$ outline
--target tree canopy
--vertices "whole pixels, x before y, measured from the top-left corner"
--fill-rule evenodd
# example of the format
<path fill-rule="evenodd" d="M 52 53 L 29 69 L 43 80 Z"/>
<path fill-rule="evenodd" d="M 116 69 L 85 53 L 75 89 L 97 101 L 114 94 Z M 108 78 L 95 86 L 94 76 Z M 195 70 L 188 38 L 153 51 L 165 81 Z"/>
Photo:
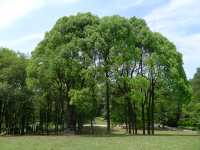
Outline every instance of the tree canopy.
<path fill-rule="evenodd" d="M 137 128 L 143 128 L 143 134 L 154 134 L 154 127 L 155 123 L 162 124 L 166 124 L 173 119 L 173 125 L 177 126 L 182 110 L 182 105 L 190 101 L 191 93 L 190 85 L 187 79 L 183 68 L 182 55 L 176 49 L 175 45 L 162 35 L 151 31 L 144 20 L 135 17 L 129 18 L 125 18 L 117 15 L 104 17 L 100 18 L 89 13 L 79 13 L 74 16 L 67 16 L 60 18 L 49 32 L 46 32 L 44 39 L 38 44 L 29 60 L 25 59 L 24 57 L 9 50 L 1 49 L 0 60 L 0 74 L 1 85 L 0 90 L 7 90 L 10 85 L 21 92 L 23 88 L 31 92 L 31 96 L 24 98 L 27 104 L 31 102 L 34 104 L 23 106 L 31 107 L 31 111 L 26 115 L 31 115 L 32 123 L 25 117 L 26 126 L 22 128 L 19 126 L 21 132 L 30 127 L 35 132 L 39 131 L 48 133 L 53 128 L 56 133 L 62 132 L 66 129 L 81 133 L 84 124 L 90 121 L 92 127 L 96 117 L 103 116 L 107 121 L 107 132 L 111 131 L 111 124 L 125 124 L 128 133 L 137 134 Z M 170 115 L 165 113 L 168 108 L 168 104 L 172 105 L 172 109 L 175 115 Z M 6 114 L 3 103 L 0 106 L 2 114 Z M 8 129 L 18 130 L 11 123 Z M 7 123 L 1 120 L 3 125 L 7 127 Z M 6 100 L 4 95 L 0 100 Z M 27 91 L 23 96 L 27 96 Z"/>

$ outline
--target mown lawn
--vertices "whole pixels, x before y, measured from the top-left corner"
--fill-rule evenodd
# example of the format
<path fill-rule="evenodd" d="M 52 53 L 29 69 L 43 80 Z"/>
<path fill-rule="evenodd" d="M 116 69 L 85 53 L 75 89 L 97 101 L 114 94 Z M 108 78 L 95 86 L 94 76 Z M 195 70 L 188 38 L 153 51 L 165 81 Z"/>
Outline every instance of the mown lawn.
<path fill-rule="evenodd" d="M 190 136 L 186 135 L 182 136 L 160 135 L 154 136 L 137 136 L 115 135 L 110 136 L 55 136 L 30 136 L 8 137 L 0 137 L 0 150 L 200 150 L 200 136 Z"/>

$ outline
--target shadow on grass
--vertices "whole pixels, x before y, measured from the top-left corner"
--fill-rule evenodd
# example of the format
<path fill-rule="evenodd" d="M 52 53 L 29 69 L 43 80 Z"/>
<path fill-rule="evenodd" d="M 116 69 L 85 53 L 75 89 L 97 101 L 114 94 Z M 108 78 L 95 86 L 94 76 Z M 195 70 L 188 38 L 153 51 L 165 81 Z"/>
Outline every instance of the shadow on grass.
<path fill-rule="evenodd" d="M 143 135 L 142 133 L 136 134 L 138 135 L 132 134 L 127 134 L 124 129 L 122 133 L 122 130 L 121 133 L 117 133 L 120 131 L 118 130 L 113 129 L 110 134 L 107 133 L 106 128 L 107 127 L 95 127 L 95 132 L 96 133 L 92 134 L 91 135 L 90 128 L 84 128 L 84 131 L 83 129 L 82 134 L 79 134 L 79 136 L 84 137 L 132 137 L 130 136 L 135 137 L 133 136 L 138 137 L 136 136 L 151 137 L 156 136 L 156 137 L 160 136 L 161 137 L 168 136 L 166 137 L 175 136 L 183 136 L 187 137 L 194 136 L 200 137 L 200 134 L 193 134 L 191 133 L 192 134 L 187 133 L 187 134 L 182 131 L 184 133 L 175 133 L 177 132 L 172 133 L 170 130 L 169 133 L 156 133 L 153 135 L 146 135 L 148 134 Z M 159 129 L 158 132 L 160 132 Z M 168 132 L 167 130 L 166 132 Z"/>
<path fill-rule="evenodd" d="M 168 131 L 164 130 L 165 133 L 161 133 L 164 131 L 160 130 L 155 130 L 155 135 L 143 135 L 140 129 L 137 135 L 133 134 L 127 134 L 125 131 L 125 129 L 119 129 L 121 128 L 116 129 L 114 128 L 112 129 L 110 134 L 107 133 L 106 127 L 99 126 L 95 126 L 94 129 L 94 134 L 91 134 L 91 130 L 90 127 L 84 127 L 81 133 L 82 134 L 66 133 L 61 133 L 57 135 L 54 133 L 50 133 L 49 135 L 45 134 L 35 134 L 31 135 L 27 134 L 28 135 L 8 135 L 0 136 L 1 137 L 13 137 L 30 136 L 35 137 L 40 136 L 57 137 L 62 136 L 67 138 L 69 136 L 85 137 L 89 138 L 98 137 L 107 138 L 120 137 L 171 137 L 175 136 L 178 137 L 200 137 L 200 133 L 184 133 L 184 131 L 178 131 L 180 132 L 172 131 Z"/>
<path fill-rule="evenodd" d="M 132 135 L 124 134 L 118 134 L 112 133 L 110 134 L 92 134 L 94 135 L 90 134 L 81 134 L 78 136 L 83 137 L 92 137 L 90 138 L 95 137 L 102 137 L 102 138 L 106 137 L 110 138 L 109 137 L 111 138 L 116 137 L 195 137 L 193 136 L 198 137 L 200 137 L 200 135 L 197 134 L 195 135 L 196 134 L 192 135 L 193 134 L 189 135 L 183 134 L 184 135 L 178 134 L 163 134 L 147 135 L 148 134 L 144 135 L 140 134 L 135 135 L 131 134 Z"/>

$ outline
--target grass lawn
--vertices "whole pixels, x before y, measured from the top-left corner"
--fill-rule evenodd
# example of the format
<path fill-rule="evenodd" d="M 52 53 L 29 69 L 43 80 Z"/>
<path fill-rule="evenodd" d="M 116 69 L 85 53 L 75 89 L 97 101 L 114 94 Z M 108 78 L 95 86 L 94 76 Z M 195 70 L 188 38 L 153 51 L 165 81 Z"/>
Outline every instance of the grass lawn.
<path fill-rule="evenodd" d="M 200 136 L 190 135 L 180 135 L 178 136 L 170 134 L 170 135 L 164 134 L 166 135 L 146 136 L 133 136 L 121 135 L 115 134 L 117 135 L 105 136 L 72 136 L 74 135 L 66 136 L 30 136 L 8 137 L 0 137 L 0 150 L 200 150 Z"/>

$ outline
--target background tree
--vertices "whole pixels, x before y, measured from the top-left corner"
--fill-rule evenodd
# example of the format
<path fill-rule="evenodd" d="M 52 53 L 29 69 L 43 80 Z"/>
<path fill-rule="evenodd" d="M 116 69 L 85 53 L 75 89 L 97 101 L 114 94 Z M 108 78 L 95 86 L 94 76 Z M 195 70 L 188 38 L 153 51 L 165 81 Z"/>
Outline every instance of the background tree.
<path fill-rule="evenodd" d="M 32 125 L 34 113 L 34 107 L 32 99 L 32 93 L 27 89 L 26 82 L 26 70 L 27 62 L 28 60 L 22 54 L 13 52 L 14 51 L 4 48 L 0 48 L 0 88 L 1 92 L 0 101 L 0 130 L 3 126 L 3 131 L 4 131 L 8 134 L 15 134 L 17 133 L 24 134 L 25 130 L 27 134 L 31 129 L 33 127 Z"/>

